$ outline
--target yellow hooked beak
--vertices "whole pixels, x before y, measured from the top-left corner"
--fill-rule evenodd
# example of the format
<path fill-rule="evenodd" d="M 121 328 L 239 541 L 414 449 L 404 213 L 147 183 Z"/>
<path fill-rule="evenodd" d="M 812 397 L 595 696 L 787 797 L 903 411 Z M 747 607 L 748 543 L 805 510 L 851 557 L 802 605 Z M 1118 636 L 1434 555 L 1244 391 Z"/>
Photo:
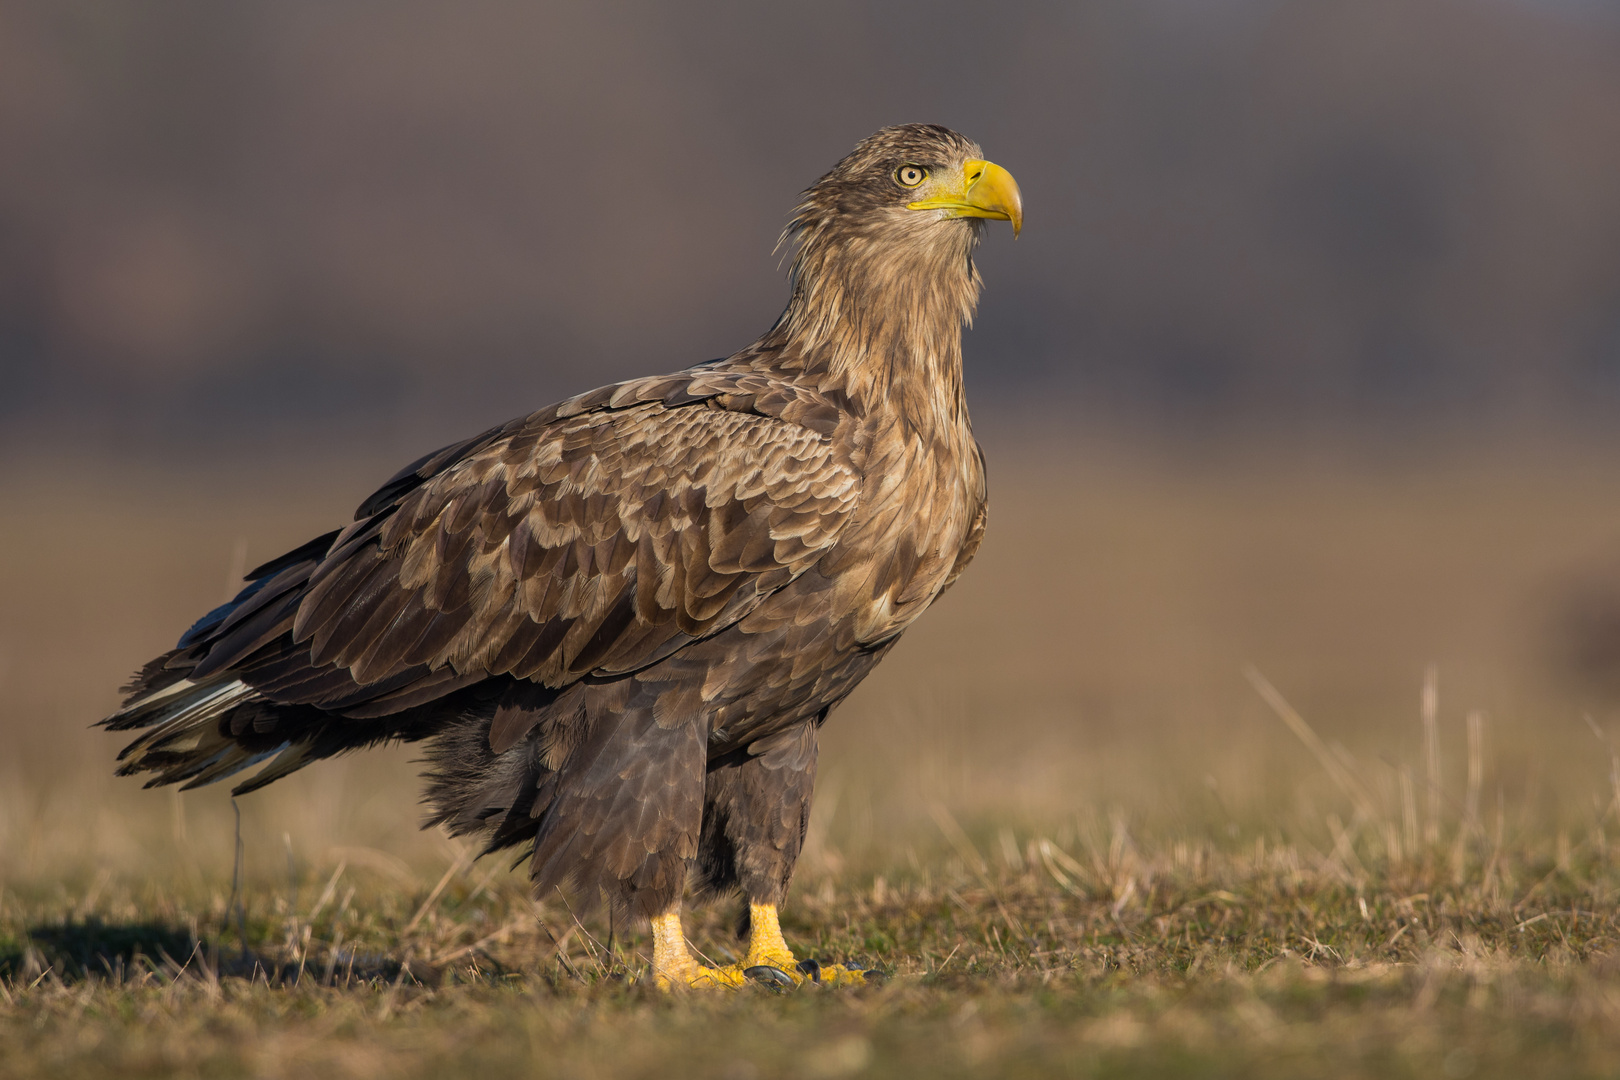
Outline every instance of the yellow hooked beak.
<path fill-rule="evenodd" d="M 941 183 L 941 194 L 908 204 L 908 209 L 916 210 L 939 209 L 946 211 L 946 217 L 973 217 L 1011 221 L 1016 237 L 1021 230 L 1022 216 L 1021 196 L 1017 183 L 1007 170 L 989 161 L 975 159 L 965 161 L 959 181 Z"/>

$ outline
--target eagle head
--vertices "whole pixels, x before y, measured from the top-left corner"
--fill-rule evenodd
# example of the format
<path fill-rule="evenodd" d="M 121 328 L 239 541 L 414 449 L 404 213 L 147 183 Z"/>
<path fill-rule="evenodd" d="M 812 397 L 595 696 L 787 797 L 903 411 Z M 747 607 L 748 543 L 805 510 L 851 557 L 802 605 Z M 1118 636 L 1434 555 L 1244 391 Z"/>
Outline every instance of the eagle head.
<path fill-rule="evenodd" d="M 847 236 L 876 239 L 885 233 L 925 243 L 933 226 L 946 222 L 959 223 L 951 232 L 959 233 L 985 219 L 1010 221 L 1017 236 L 1022 224 L 1022 201 L 1017 183 L 1007 170 L 985 159 L 978 145 L 955 131 L 936 125 L 911 124 L 884 128 L 865 139 L 805 193 L 788 232 L 804 237 L 830 227 Z"/>
<path fill-rule="evenodd" d="M 978 144 L 943 126 L 915 124 L 884 128 L 862 141 L 803 194 L 782 239 L 798 247 L 790 273 L 791 295 L 786 310 L 758 346 L 802 357 L 806 370 L 820 366 L 859 399 L 897 400 L 887 388 L 903 383 L 926 388 L 929 399 L 912 410 L 921 415 L 955 416 L 960 409 L 961 327 L 971 322 L 981 284 L 971 256 L 984 220 L 1009 220 L 1016 234 L 1022 223 L 1022 201 L 1017 183 L 1007 170 L 985 159 Z"/>

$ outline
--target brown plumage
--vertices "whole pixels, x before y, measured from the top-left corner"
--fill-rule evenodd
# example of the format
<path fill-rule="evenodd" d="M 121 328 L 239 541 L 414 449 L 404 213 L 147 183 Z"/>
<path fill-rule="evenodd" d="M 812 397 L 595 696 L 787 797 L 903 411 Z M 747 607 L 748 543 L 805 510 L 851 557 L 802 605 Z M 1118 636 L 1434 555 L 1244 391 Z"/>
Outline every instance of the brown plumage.
<path fill-rule="evenodd" d="M 591 391 L 430 455 L 403 470 L 360 506 L 354 522 L 253 571 L 244 590 L 139 672 L 108 727 L 149 729 L 123 751 L 121 773 L 155 772 L 150 784 L 208 784 L 273 756 L 270 765 L 235 790 L 248 792 L 323 756 L 392 739 L 428 740 L 430 822 L 486 837 L 489 850 L 529 842 L 536 889 L 567 883 L 650 917 L 672 909 L 693 870 L 707 890 L 740 887 L 755 904 L 779 904 L 800 849 L 814 784 L 817 727 L 974 556 L 986 522 L 985 474 L 962 392 L 960 334 L 980 287 L 970 258 L 983 217 L 1020 219 L 1016 185 L 964 138 L 943 128 L 915 125 L 880 130 L 807 191 L 786 234 L 798 244 L 789 306 L 768 334 L 730 358 Z"/>

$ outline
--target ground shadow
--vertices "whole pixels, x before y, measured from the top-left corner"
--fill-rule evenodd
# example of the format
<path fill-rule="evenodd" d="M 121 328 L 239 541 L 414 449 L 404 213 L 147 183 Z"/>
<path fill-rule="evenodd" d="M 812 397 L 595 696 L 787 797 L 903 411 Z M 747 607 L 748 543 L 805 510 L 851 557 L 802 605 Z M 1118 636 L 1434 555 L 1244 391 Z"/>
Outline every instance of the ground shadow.
<path fill-rule="evenodd" d="M 197 939 L 189 928 L 158 922 L 110 923 L 95 919 L 31 926 L 22 940 L 0 940 L 0 977 L 31 980 L 50 970 L 65 979 L 105 976 L 118 977 L 123 973 L 145 970 L 168 961 L 184 964 L 197 948 Z"/>
<path fill-rule="evenodd" d="M 307 981 L 340 987 L 407 981 L 420 985 L 436 984 L 444 975 L 438 967 L 379 954 L 339 950 L 304 963 L 198 938 L 191 928 L 158 922 L 120 923 L 93 919 L 31 926 L 20 939 L 0 936 L 0 979 L 27 984 L 48 976 L 68 983 L 94 977 L 118 980 L 155 971 L 167 978 L 179 977 L 183 970 L 202 977 L 261 979 L 275 986 L 297 985 Z"/>

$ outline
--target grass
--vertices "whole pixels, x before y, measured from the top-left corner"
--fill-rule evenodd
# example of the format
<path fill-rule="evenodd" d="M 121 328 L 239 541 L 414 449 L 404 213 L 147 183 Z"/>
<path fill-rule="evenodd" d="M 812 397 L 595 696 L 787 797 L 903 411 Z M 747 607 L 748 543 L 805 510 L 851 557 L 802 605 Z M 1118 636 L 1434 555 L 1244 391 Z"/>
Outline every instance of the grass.
<path fill-rule="evenodd" d="M 888 974 L 880 986 L 855 992 L 750 990 L 669 1000 L 640 981 L 648 944 L 639 931 L 574 922 L 560 904 L 535 905 L 510 878 L 457 874 L 437 895 L 425 878 L 409 891 L 342 866 L 323 883 L 309 877 L 247 889 L 240 923 L 218 893 L 103 883 L 93 896 L 8 896 L 0 921 L 0 1075 L 408 1075 L 1206 1075 L 1610 1075 L 1620 1056 L 1620 996 L 1614 990 L 1618 873 L 1598 843 L 1509 849 L 1480 841 L 1383 860 L 1371 841 L 1330 853 L 1257 841 L 1245 850 L 1178 840 L 1150 847 L 1119 827 L 1102 843 L 1067 850 L 1050 839 L 1002 832 L 990 843 L 918 854 L 920 868 L 800 893 L 787 932 L 814 955 L 869 958 Z M 736 946 L 723 910 L 695 918 L 690 933 L 708 956 L 728 960 Z"/>
<path fill-rule="evenodd" d="M 650 949 L 644 928 L 575 916 L 562 897 L 530 898 L 522 878 L 435 833 L 419 833 L 408 750 L 330 762 L 241 801 L 241 828 L 223 792 L 147 792 L 108 777 L 113 744 L 82 725 L 105 710 L 119 679 L 220 591 L 243 534 L 274 548 L 325 525 L 362 481 L 331 476 L 331 491 L 174 496 L 174 477 L 125 477 L 85 500 L 85 474 L 14 483 L 7 504 L 32 510 L 0 525 L 0 1076 L 1178 1076 L 1608 1076 L 1620 1071 L 1617 915 L 1620 802 L 1611 705 L 1558 673 L 1559 598 L 1605 572 L 1620 513 L 1605 509 L 1614 478 L 1585 460 L 1432 463 L 1413 471 L 1170 463 L 1098 466 L 1043 480 L 1041 456 L 1002 456 L 993 542 L 958 588 L 828 726 L 816 816 L 783 923 L 802 954 L 872 961 L 886 977 L 866 990 L 659 995 L 639 979 Z M 735 902 L 689 911 L 688 934 L 714 961 L 735 957 Z"/>

